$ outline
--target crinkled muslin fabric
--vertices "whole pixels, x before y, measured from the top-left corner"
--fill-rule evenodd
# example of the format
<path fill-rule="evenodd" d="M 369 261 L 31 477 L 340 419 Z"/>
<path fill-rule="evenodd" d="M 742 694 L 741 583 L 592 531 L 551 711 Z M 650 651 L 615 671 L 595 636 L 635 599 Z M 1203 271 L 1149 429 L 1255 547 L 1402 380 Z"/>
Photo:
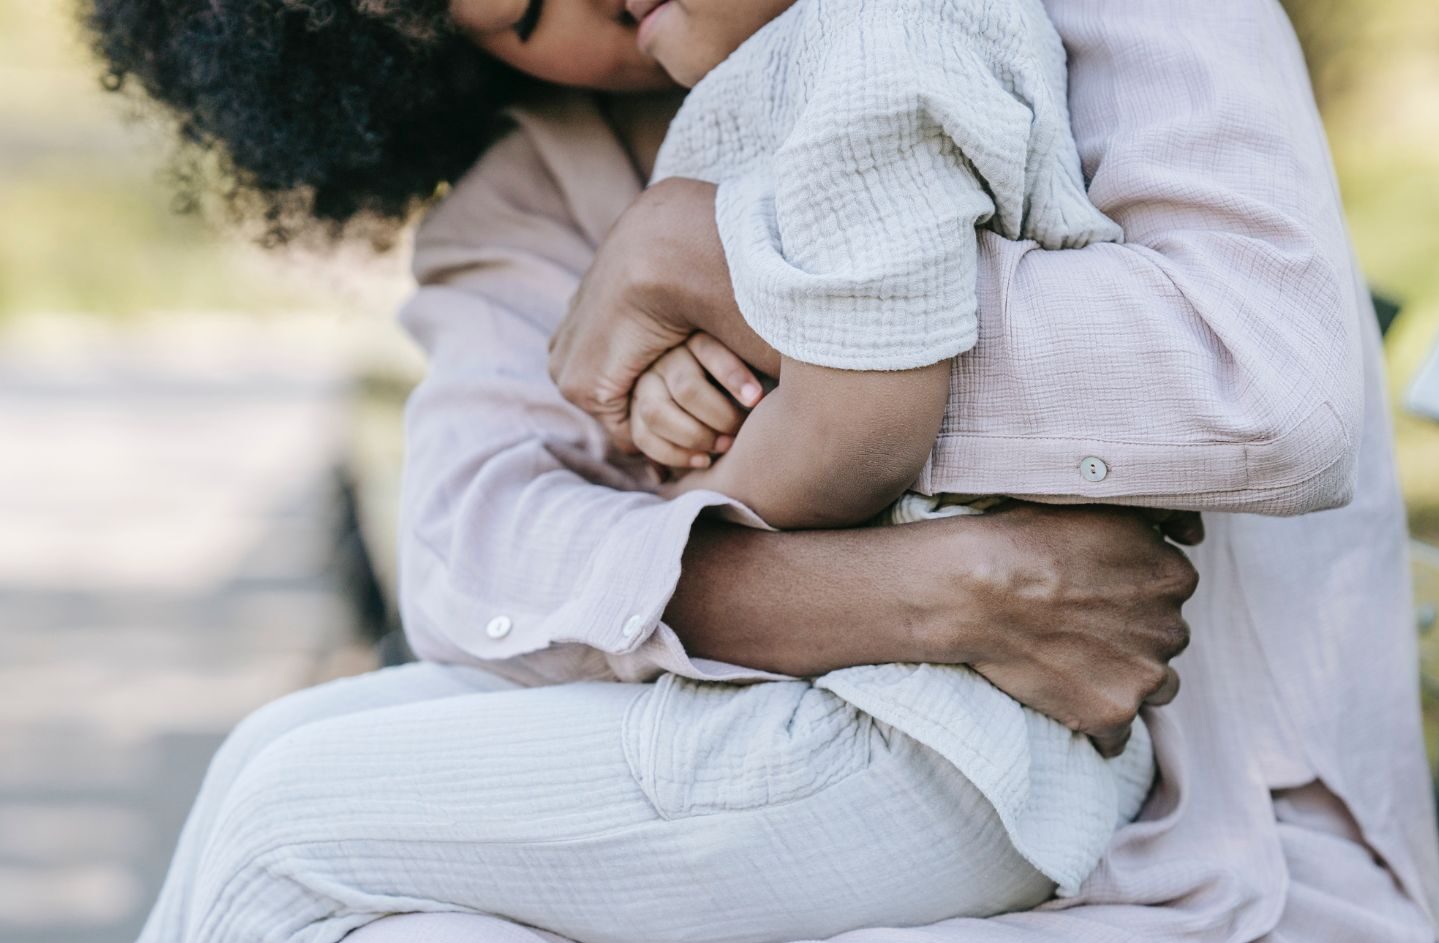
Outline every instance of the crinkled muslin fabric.
<path fill-rule="evenodd" d="M 763 27 L 693 87 L 667 131 L 652 177 L 683 177 L 717 184 L 715 216 L 740 308 L 750 326 L 776 350 L 799 361 L 840 369 L 899 370 L 934 364 L 971 348 L 977 336 L 975 226 L 1056 250 L 1121 239 L 1121 231 L 1088 201 L 1068 115 L 1064 49 L 1039 0 L 888 0 L 800 0 Z"/>
<path fill-rule="evenodd" d="M 1052 0 L 1045 6 L 1068 51 L 1071 122 L 1094 204 L 1124 228 L 1125 242 L 1054 252 L 980 233 L 978 342 L 952 371 L 953 400 L 920 489 L 1206 510 L 1209 538 L 1193 555 L 1202 583 L 1187 612 L 1194 642 L 1177 663 L 1185 684 L 1175 703 L 1148 716 L 1160 778 L 1140 820 L 1120 830 L 1076 896 L 1018 916 L 842 936 L 847 943 L 1041 941 L 1433 940 L 1430 907 L 1439 879 L 1431 799 L 1420 737 L 1403 511 L 1395 479 L 1377 329 L 1348 241 L 1325 141 L 1292 28 L 1272 0 L 1119 4 L 1102 0 Z M 412 643 L 425 658 L 485 665 L 527 685 L 591 678 L 651 679 L 661 672 L 734 682 L 775 676 L 689 657 L 662 619 L 694 516 L 725 499 L 700 492 L 666 504 L 637 489 L 624 464 L 607 456 L 601 431 L 555 394 L 546 374 L 546 342 L 600 240 L 643 183 L 591 100 L 577 95 L 519 115 L 520 131 L 492 149 L 419 233 L 415 268 L 422 286 L 401 317 L 431 358 L 430 373 L 410 404 L 401 598 Z M 485 630 L 500 615 L 514 627 L 497 639 Z"/>

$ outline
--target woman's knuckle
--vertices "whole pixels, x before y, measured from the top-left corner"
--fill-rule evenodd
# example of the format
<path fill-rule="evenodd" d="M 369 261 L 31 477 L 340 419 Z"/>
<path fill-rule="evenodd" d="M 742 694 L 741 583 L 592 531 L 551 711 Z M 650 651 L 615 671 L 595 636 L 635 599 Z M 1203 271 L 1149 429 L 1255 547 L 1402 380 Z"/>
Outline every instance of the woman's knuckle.
<path fill-rule="evenodd" d="M 1136 694 L 1108 698 L 1096 713 L 1095 724 L 1098 729 L 1109 732 L 1122 731 L 1132 723 L 1142 703 L 1142 698 Z"/>
<path fill-rule="evenodd" d="M 1167 658 L 1172 658 L 1183 652 L 1189 645 L 1191 637 L 1190 628 L 1183 618 L 1177 618 L 1164 627 L 1163 651 Z"/>
<path fill-rule="evenodd" d="M 1161 572 L 1161 580 L 1167 589 L 1182 599 L 1188 599 L 1197 588 L 1199 577 L 1195 568 L 1183 552 L 1171 546 L 1166 546 L 1166 553 Z"/>
<path fill-rule="evenodd" d="M 1162 665 L 1149 663 L 1138 673 L 1137 682 L 1141 699 L 1158 690 L 1165 682 L 1167 675 L 1167 669 Z"/>

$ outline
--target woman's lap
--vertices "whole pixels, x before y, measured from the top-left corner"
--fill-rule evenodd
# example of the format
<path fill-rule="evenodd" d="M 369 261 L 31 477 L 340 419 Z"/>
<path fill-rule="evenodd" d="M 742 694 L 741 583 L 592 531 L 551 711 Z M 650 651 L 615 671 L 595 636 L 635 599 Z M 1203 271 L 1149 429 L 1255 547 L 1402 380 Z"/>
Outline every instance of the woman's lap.
<path fill-rule="evenodd" d="M 194 939 L 333 940 L 385 913 L 479 909 L 592 940 L 626 939 L 635 925 L 663 928 L 659 935 L 699 939 L 722 926 L 729 939 L 802 937 L 868 923 L 924 923 L 948 915 L 935 901 L 1044 895 L 1043 883 L 1016 857 L 986 803 L 938 757 L 802 682 L 727 690 L 717 706 L 732 718 L 698 732 L 687 728 L 698 699 L 714 698 L 714 688 L 681 683 L 638 685 L 591 683 L 524 690 L 469 670 L 413 666 L 290 697 L 246 722 L 231 753 L 248 754 L 242 770 L 229 782 L 185 898 L 198 904 L 182 925 L 205 924 Z M 845 917 L 835 889 L 866 888 L 853 907 Z M 832 926 L 813 914 L 816 900 L 835 910 Z M 176 932 L 172 923 L 155 927 L 157 940 Z"/>

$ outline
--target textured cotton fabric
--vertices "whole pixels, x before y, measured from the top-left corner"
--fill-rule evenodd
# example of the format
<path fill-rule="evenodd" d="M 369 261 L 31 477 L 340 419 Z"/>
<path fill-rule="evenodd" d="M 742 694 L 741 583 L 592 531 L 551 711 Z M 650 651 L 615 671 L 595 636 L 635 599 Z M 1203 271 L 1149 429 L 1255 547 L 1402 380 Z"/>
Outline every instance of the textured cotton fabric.
<path fill-rule="evenodd" d="M 162 895 L 140 939 L 148 943 L 332 943 L 388 913 L 465 911 L 492 914 L 594 943 L 768 943 L 868 926 L 926 923 L 957 912 L 982 914 L 1030 908 L 1050 895 L 1053 884 L 1016 854 L 991 804 L 940 756 L 805 681 L 775 682 L 741 688 L 668 676 L 658 684 L 579 683 L 526 690 L 476 669 L 421 664 L 384 671 L 299 693 L 268 707 L 227 740 L 205 782 Z"/>
<path fill-rule="evenodd" d="M 847 370 L 901 370 L 933 364 L 969 349 L 976 340 L 976 226 L 1059 250 L 1120 238 L 1120 229 L 1089 203 L 1068 121 L 1064 49 L 1038 0 L 799 0 L 750 38 L 694 87 L 667 132 L 653 176 L 699 179 L 717 184 L 716 218 L 740 309 L 753 329 L 778 351 L 799 361 Z"/>
<path fill-rule="evenodd" d="M 1187 613 L 1194 642 L 1176 663 L 1185 684 L 1175 703 L 1148 716 L 1161 778 L 1139 822 L 1121 829 L 1076 897 L 1025 915 L 841 936 L 844 943 L 1049 943 L 1433 940 L 1427 902 L 1438 885 L 1431 795 L 1419 732 L 1416 659 L 1401 502 L 1395 482 L 1377 331 L 1347 240 L 1320 124 L 1292 30 L 1272 0 L 1051 1 L 1046 7 L 1069 52 L 1071 118 L 1095 204 L 1125 229 L 1125 242 L 1056 253 L 980 233 L 980 340 L 952 372 L 953 398 L 924 480 L 931 491 L 1028 494 L 1061 501 L 1109 501 L 1206 510 L 1209 539 L 1192 555 L 1202 580 Z M 643 491 L 636 468 L 607 454 L 602 430 L 557 395 L 546 373 L 546 344 L 597 244 L 644 183 L 590 99 L 576 94 L 521 115 L 521 130 L 495 147 L 421 228 L 415 261 L 421 285 L 402 319 L 430 356 L 430 372 L 409 406 L 400 598 L 412 644 L 427 659 L 487 665 L 527 685 L 587 678 L 650 679 L 663 670 L 700 678 L 749 680 L 775 676 L 687 656 L 661 615 L 675 585 L 691 523 L 702 508 L 728 502 L 701 492 L 666 503 Z M 1289 817 L 1295 791 L 1327 797 L 1312 816 Z M 1084 457 L 1102 458 L 1109 474 L 1093 482 L 1080 473 Z M 1284 520 L 1233 512 L 1298 513 L 1344 505 L 1338 509 Z M 485 629 L 500 614 L 514 625 L 501 639 Z"/>

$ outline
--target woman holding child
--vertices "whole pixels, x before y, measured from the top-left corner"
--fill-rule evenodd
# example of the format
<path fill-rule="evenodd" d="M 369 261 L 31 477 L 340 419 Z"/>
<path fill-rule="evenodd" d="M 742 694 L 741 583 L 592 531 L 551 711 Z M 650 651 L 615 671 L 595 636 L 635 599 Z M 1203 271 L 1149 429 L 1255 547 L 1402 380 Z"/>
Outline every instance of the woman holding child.
<path fill-rule="evenodd" d="M 756 324 L 745 251 L 791 264 L 807 245 L 874 237 L 868 215 L 795 225 L 778 160 L 743 178 L 679 176 L 642 191 L 675 106 L 652 55 L 718 75 L 756 44 L 794 35 L 839 43 L 821 2 L 96 3 L 92 20 L 116 69 L 181 111 L 192 138 L 221 146 L 248 194 L 326 219 L 399 214 L 488 145 L 417 235 L 416 273 L 422 285 L 401 319 L 431 356 L 409 412 L 401 604 L 421 663 L 290 696 L 245 721 L 213 763 L 144 940 L 1431 940 L 1434 840 L 1416 712 L 1402 520 L 1389 457 L 1376 335 L 1349 250 L 1301 60 L 1281 11 L 1271 3 L 1113 7 L 1101 0 L 1054 0 L 979 71 L 935 85 L 921 113 L 943 127 L 917 135 L 904 155 L 933 158 L 915 184 L 980 204 L 940 239 L 895 254 L 919 273 L 958 273 L 916 300 L 977 312 L 977 330 L 957 331 L 906 361 L 827 364 L 793 338 L 813 324 Z M 943 108 L 945 95 L 991 88 L 1034 120 L 1019 151 L 1003 152 L 998 128 Z M 747 438 L 778 403 L 848 445 L 824 459 Z M 818 506 L 724 479 L 730 455 L 826 483 Z M 950 68 L 960 46 L 929 60 L 876 19 L 846 33 L 861 50 L 827 46 L 827 62 L 907 48 L 904 63 Z M 851 524 L 912 489 L 932 501 L 919 524 L 769 531 L 754 511 L 791 525 Z M 815 309 L 870 291 L 881 317 L 909 278 L 850 279 Z M 986 495 L 1168 510 L 1041 507 L 1012 500 L 983 516 L 945 495 Z M 1182 646 L 1193 572 L 1164 536 L 1192 546 L 1197 588 L 1181 695 L 1169 661 Z M 886 165 L 887 146 L 917 125 L 868 138 L 844 183 Z M 1043 207 L 1071 226 L 1087 208 L 1119 225 L 1058 234 L 1051 249 Z M 767 148 L 792 155 L 803 106 L 773 127 Z M 1046 203 L 1037 179 L 1078 180 L 1081 203 Z M 483 96 L 524 96 L 502 132 Z M 760 93 L 835 78 L 783 69 Z M 704 468 L 662 486 L 637 449 L 664 465 Z M 799 304 L 764 307 L 788 318 L 816 293 L 806 278 Z"/>

